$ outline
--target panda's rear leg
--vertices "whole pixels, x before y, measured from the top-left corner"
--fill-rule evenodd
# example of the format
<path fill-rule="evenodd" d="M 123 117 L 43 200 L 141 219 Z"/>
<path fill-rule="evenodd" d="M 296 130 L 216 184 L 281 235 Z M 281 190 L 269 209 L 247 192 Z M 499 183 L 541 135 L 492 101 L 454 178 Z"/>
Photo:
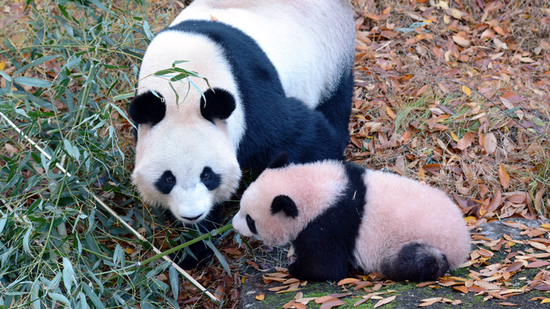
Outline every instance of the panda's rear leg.
<path fill-rule="evenodd" d="M 396 255 L 389 256 L 384 259 L 381 266 L 381 273 L 387 278 L 394 281 L 404 281 L 406 280 L 418 282 L 427 281 L 432 281 L 444 275 L 450 268 L 450 266 L 444 253 L 433 247 L 424 244 L 416 243 L 408 243 L 402 247 Z"/>

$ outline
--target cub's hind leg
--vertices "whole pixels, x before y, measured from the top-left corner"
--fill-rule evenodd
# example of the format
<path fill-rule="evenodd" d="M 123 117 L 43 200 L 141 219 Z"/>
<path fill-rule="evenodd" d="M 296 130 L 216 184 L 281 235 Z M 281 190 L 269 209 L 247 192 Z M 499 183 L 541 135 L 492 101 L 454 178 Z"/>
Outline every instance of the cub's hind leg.
<path fill-rule="evenodd" d="M 403 246 L 397 254 L 385 258 L 382 263 L 380 271 L 386 277 L 394 281 L 404 281 L 406 280 L 418 282 L 435 280 L 445 274 L 451 268 L 444 253 L 433 247 L 424 244 L 416 243 L 408 243 Z"/>

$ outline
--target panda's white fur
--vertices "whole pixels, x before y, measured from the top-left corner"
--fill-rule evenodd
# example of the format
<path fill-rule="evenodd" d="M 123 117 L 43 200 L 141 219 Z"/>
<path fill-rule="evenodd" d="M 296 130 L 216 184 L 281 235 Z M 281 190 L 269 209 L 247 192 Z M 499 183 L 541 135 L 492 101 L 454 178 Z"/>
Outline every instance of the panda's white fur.
<path fill-rule="evenodd" d="M 298 259 L 289 267 L 291 274 L 301 279 L 320 280 L 337 280 L 346 276 L 348 260 L 365 271 L 377 271 L 394 280 L 434 280 L 448 270 L 457 268 L 465 261 L 470 249 L 470 236 L 459 208 L 442 191 L 411 179 L 394 174 L 364 169 L 357 165 L 328 160 L 316 163 L 281 165 L 266 169 L 243 193 L 239 211 L 233 219 L 233 226 L 241 235 L 256 237 L 270 245 L 282 245 L 292 241 Z M 284 205 L 274 209 L 279 199 Z"/>
<path fill-rule="evenodd" d="M 257 41 L 277 69 L 287 96 L 297 98 L 313 109 L 320 103 L 319 98 L 326 96 L 335 88 L 344 69 L 341 65 L 343 59 L 352 60 L 353 53 L 349 53 L 349 46 L 354 46 L 355 38 L 354 27 L 351 8 L 348 0 L 272 0 L 268 1 L 246 0 L 209 0 L 205 1 L 193 1 L 170 25 L 175 25 L 184 20 L 192 19 L 215 20 L 227 23 L 245 32 Z"/>
<path fill-rule="evenodd" d="M 155 36 L 143 57 L 136 94 L 138 98 L 153 91 L 161 96 L 166 109 L 163 117 L 157 116 L 154 121 L 147 120 L 138 125 L 135 167 L 131 178 L 145 201 L 170 208 L 176 218 L 186 223 L 195 223 L 204 220 L 215 204 L 228 200 L 237 187 L 241 176 L 240 167 L 265 168 L 262 160 L 257 162 L 249 159 L 243 145 L 244 136 L 251 133 L 246 118 L 250 116 L 243 106 L 242 89 L 233 73 L 230 61 L 224 53 L 225 48 L 206 35 L 172 30 L 185 21 L 196 20 L 213 21 L 230 25 L 240 30 L 253 39 L 267 56 L 275 68 L 286 97 L 296 97 L 312 110 L 341 86 L 341 78 L 350 71 L 354 52 L 355 34 L 351 6 L 347 0 L 287 0 L 267 1 L 245 0 L 196 0 L 183 10 L 167 29 Z M 205 119 L 201 113 L 200 103 L 203 93 L 212 88 L 226 90 L 233 98 L 236 105 L 228 118 Z M 199 89 L 184 82 L 174 82 L 171 88 L 167 79 L 152 75 L 157 71 L 172 67 L 174 61 L 188 60 L 176 66 L 201 74 L 208 79 L 209 85 L 201 78 L 190 78 Z M 207 165 L 221 178 L 221 185 L 213 190 L 208 190 L 200 178 Z M 162 194 L 155 185 L 165 171 L 171 171 L 176 180 L 176 186 Z M 280 120 L 280 136 L 295 135 L 284 130 L 285 122 Z M 319 157 L 335 157 L 335 154 L 324 154 L 319 150 Z M 266 149 L 283 147 L 284 145 L 267 145 Z M 148 114 L 147 108 L 134 114 Z M 341 154 L 343 146 L 332 149 Z M 271 159 L 269 154 L 264 153 L 266 163 Z M 296 154 L 296 161 L 307 161 Z M 258 150 L 255 159 L 262 156 L 262 151 Z M 333 117 L 346 120 L 345 115 Z M 340 102 L 344 107 L 352 102 Z M 268 95 L 264 104 L 270 104 Z M 313 121 L 311 127 L 319 127 Z M 273 137 L 266 137 L 268 143 Z M 334 146 L 326 145 L 329 150 Z"/>

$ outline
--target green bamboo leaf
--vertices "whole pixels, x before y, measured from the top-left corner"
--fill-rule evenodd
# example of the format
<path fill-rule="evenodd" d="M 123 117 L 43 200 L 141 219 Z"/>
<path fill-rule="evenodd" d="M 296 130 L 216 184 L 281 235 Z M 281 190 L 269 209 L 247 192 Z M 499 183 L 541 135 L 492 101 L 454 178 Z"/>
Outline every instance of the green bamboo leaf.
<path fill-rule="evenodd" d="M 59 284 L 60 283 L 62 278 L 62 274 L 58 272 L 57 272 L 55 276 L 47 285 L 47 289 L 52 291 L 58 288 Z"/>
<path fill-rule="evenodd" d="M 23 85 L 41 88 L 45 88 L 50 86 L 53 84 L 49 81 L 37 78 L 27 77 L 23 76 L 19 76 L 14 78 L 14 82 L 18 84 Z"/>
<path fill-rule="evenodd" d="M 4 214 L 0 220 L 0 235 L 1 235 L 4 228 L 7 223 L 8 219 L 6 214 Z"/>
<path fill-rule="evenodd" d="M 41 57 L 24 66 L 23 66 L 17 70 L 13 73 L 13 76 L 17 76 L 26 70 L 32 67 L 39 65 L 43 63 L 54 59 L 59 57 L 61 55 L 49 55 L 51 56 L 47 56 Z"/>
<path fill-rule="evenodd" d="M 115 265 L 120 265 L 118 266 L 124 267 L 124 263 L 125 259 L 124 254 L 125 253 L 123 249 L 120 245 L 117 244 L 115 248 L 115 250 L 113 254 L 113 261 Z"/>
<path fill-rule="evenodd" d="M 178 64 L 190 62 L 187 60 L 177 60 L 173 62 L 172 66 L 174 67 Z"/>
<path fill-rule="evenodd" d="M 0 76 L 4 77 L 8 82 L 12 82 L 13 81 L 12 77 L 8 74 L 1 70 L 0 71 Z"/>
<path fill-rule="evenodd" d="M 63 278 L 63 282 L 66 289 L 66 290 L 70 292 L 73 284 L 75 281 L 75 274 L 74 269 L 71 263 L 68 259 L 64 257 L 63 260 L 63 272 L 62 270 Z"/>
<path fill-rule="evenodd" d="M 168 69 L 165 69 L 157 71 L 154 73 L 152 74 L 155 76 L 162 76 L 174 73 L 174 69 L 172 68 Z"/>
<path fill-rule="evenodd" d="M 174 268 L 176 267 L 171 266 L 169 269 L 169 277 L 172 290 L 174 297 L 177 301 L 178 298 L 179 292 L 179 276 L 178 271 Z"/>
<path fill-rule="evenodd" d="M 64 295 L 56 293 L 48 293 L 48 294 L 52 300 L 61 302 L 65 303 L 68 307 L 71 307 L 70 301 Z"/>
<path fill-rule="evenodd" d="M 179 74 L 171 78 L 170 79 L 171 82 L 174 82 L 179 81 L 188 77 L 189 75 L 185 73 L 180 73 L 182 74 Z"/>
<path fill-rule="evenodd" d="M 33 230 L 33 227 L 31 223 L 29 226 L 29 227 L 25 233 L 23 240 L 23 248 L 26 253 L 32 256 L 32 254 L 30 250 L 30 244 L 29 246 L 30 239 L 30 235 Z"/>
<path fill-rule="evenodd" d="M 136 94 L 133 92 L 129 92 L 127 93 L 121 94 L 114 97 L 113 98 L 112 100 L 114 101 L 123 100 L 134 96 Z"/>
<path fill-rule="evenodd" d="M 149 39 L 152 39 L 154 35 L 153 34 L 151 31 L 149 24 L 146 20 L 145 20 L 143 24 L 143 29 L 145 33 Z"/>
<path fill-rule="evenodd" d="M 85 284 L 81 286 L 83 286 L 83 289 L 85 293 L 92 302 L 96 308 L 101 309 L 105 309 L 105 306 L 101 300 L 87 284 Z"/>
<path fill-rule="evenodd" d="M 226 259 L 225 258 L 212 242 L 209 240 L 207 240 L 206 243 L 213 251 L 219 261 L 226 272 L 231 276 L 231 273 L 230 268 Z"/>
<path fill-rule="evenodd" d="M 86 296 L 83 292 L 79 292 L 78 296 L 79 300 L 79 303 L 77 304 L 77 308 L 86 309 L 90 309 L 89 304 L 88 306 Z"/>
<path fill-rule="evenodd" d="M 32 285 L 31 290 L 31 301 L 33 308 L 37 309 L 41 309 L 41 305 L 39 296 L 40 282 L 39 283 L 40 275 Z"/>
<path fill-rule="evenodd" d="M 90 2 L 94 4 L 99 8 L 109 13 L 110 14 L 116 15 L 115 14 L 99 1 L 97 0 L 89 0 Z"/>

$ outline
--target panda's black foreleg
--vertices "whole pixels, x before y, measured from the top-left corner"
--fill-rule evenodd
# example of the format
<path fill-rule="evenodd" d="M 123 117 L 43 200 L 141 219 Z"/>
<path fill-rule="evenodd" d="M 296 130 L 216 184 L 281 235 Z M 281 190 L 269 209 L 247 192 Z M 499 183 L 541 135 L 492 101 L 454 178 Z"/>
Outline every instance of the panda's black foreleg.
<path fill-rule="evenodd" d="M 439 250 L 433 247 L 424 244 L 414 243 L 408 243 L 402 247 L 396 255 L 386 257 L 382 263 L 380 272 L 389 279 L 395 281 L 403 281 L 407 280 L 416 282 L 429 281 L 435 280 L 445 274 L 450 268 L 449 264 L 445 255 Z"/>
<path fill-rule="evenodd" d="M 177 254 L 175 260 L 179 266 L 186 270 L 195 269 L 199 269 L 203 267 L 212 259 L 214 252 L 209 248 L 205 242 L 201 241 L 191 245 L 187 248 L 193 253 L 194 256 L 187 254 L 183 255 L 183 250 Z M 201 223 L 197 224 L 198 230 L 201 234 L 207 233 L 214 229 L 219 228 L 222 222 L 222 211 L 223 205 L 221 204 L 215 206 L 210 213 Z"/>
<path fill-rule="evenodd" d="M 348 254 L 338 246 L 332 246 L 329 244 L 312 241 L 311 243 L 298 243 L 302 246 L 295 246 L 295 251 L 297 258 L 293 263 L 288 266 L 289 273 L 294 277 L 302 280 L 325 281 L 337 281 L 346 277 L 348 273 Z"/>
<path fill-rule="evenodd" d="M 338 86 L 329 97 L 324 100 L 316 109 L 322 113 L 335 130 L 341 142 L 339 146 L 340 153 L 343 153 L 346 146 L 347 146 L 349 139 L 349 131 L 348 127 L 350 114 L 351 113 L 354 84 L 354 76 L 351 67 L 343 72 L 338 83 Z"/>

